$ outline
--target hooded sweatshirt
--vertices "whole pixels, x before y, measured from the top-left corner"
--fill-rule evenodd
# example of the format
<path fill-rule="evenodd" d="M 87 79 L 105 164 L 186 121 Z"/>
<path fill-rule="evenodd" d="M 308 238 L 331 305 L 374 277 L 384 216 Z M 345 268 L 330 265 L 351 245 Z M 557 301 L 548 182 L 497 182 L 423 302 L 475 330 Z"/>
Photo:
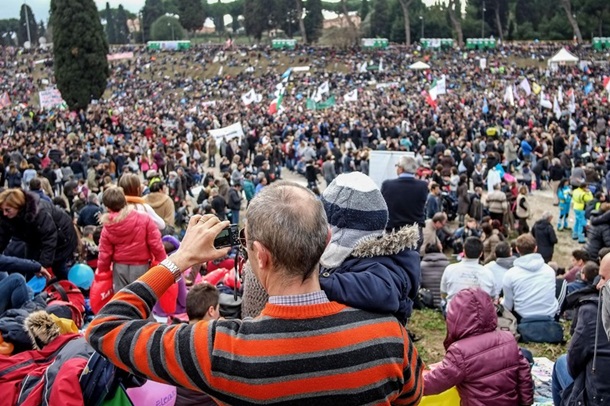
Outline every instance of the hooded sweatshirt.
<path fill-rule="evenodd" d="M 172 200 L 167 194 L 160 192 L 155 192 L 147 195 L 144 199 L 153 210 L 159 216 L 164 220 L 165 224 L 175 227 L 175 208 L 174 204 Z"/>
<path fill-rule="evenodd" d="M 494 279 L 494 297 L 498 297 L 502 291 L 503 285 L 503 280 L 504 276 L 509 269 L 513 267 L 514 262 L 516 258 L 514 255 L 509 257 L 502 258 L 496 258 L 496 260 L 489 263 L 484 266 L 492 272 Z"/>
<path fill-rule="evenodd" d="M 545 316 L 554 317 L 558 310 L 558 303 L 555 296 L 556 284 L 555 279 L 556 279 L 554 270 L 545 263 L 541 255 L 537 253 L 531 253 L 523 256 L 514 260 L 514 266 L 507 271 L 503 279 L 504 305 L 508 310 L 513 310 L 523 318 L 537 316 Z"/>

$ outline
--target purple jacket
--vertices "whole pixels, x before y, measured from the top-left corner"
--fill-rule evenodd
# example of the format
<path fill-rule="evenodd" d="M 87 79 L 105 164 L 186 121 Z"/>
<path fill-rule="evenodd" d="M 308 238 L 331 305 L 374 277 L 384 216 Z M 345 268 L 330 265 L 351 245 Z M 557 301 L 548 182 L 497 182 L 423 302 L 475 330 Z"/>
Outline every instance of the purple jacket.
<path fill-rule="evenodd" d="M 452 300 L 452 305 L 447 315 L 447 336 L 444 343 L 447 352 L 440 366 L 424 375 L 424 395 L 435 395 L 456 386 L 461 398 L 461 406 L 504 406 L 531 405 L 533 401 L 533 385 L 528 362 L 522 355 L 514 338 L 511 333 L 497 330 L 497 317 L 490 295 L 479 289 L 469 289 L 459 292 Z"/>

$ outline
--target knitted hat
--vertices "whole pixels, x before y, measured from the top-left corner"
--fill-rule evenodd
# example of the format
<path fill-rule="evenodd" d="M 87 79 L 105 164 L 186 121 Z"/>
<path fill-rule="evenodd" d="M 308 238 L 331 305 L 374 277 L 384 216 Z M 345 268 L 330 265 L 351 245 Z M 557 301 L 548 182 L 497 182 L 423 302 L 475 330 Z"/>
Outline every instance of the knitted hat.
<path fill-rule="evenodd" d="M 349 257 L 358 243 L 364 239 L 375 238 L 383 235 L 388 219 L 388 212 L 387 205 L 379 189 L 370 177 L 360 172 L 351 172 L 353 173 L 339 175 L 325 190 L 322 195 L 322 199 L 331 231 L 331 240 L 321 258 L 321 264 L 326 268 L 332 269 L 341 265 L 345 259 Z"/>

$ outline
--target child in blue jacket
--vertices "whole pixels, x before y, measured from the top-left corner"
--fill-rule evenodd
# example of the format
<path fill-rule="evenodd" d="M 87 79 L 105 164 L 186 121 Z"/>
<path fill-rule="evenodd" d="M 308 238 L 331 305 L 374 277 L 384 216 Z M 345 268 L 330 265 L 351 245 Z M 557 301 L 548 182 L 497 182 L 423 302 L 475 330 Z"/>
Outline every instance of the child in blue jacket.
<path fill-rule="evenodd" d="M 320 283 L 329 300 L 339 302 L 355 308 L 382 313 L 391 313 L 404 325 L 412 313 L 413 300 L 416 296 L 419 288 L 421 274 L 419 253 L 415 250 L 419 237 L 419 230 L 417 226 L 407 226 L 392 234 L 385 234 L 385 229 L 388 219 L 388 209 L 379 189 L 372 179 L 358 171 L 340 175 L 328 186 L 322 195 L 322 200 L 331 230 L 331 239 L 320 261 Z"/>
<path fill-rule="evenodd" d="M 572 192 L 567 179 L 564 179 L 560 181 L 557 189 L 557 193 L 559 201 L 559 214 L 558 221 L 557 230 L 560 231 L 564 229 L 568 230 L 568 219 L 571 205 L 571 201 L 572 197 L 571 194 Z"/>

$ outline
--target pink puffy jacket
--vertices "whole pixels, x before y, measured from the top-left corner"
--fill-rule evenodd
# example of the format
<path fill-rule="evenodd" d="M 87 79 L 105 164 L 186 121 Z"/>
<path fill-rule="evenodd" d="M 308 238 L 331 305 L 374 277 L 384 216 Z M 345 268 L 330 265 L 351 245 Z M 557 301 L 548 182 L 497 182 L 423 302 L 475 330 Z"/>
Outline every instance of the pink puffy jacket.
<path fill-rule="evenodd" d="M 497 319 L 495 308 L 489 295 L 480 289 L 469 289 L 459 292 L 452 300 L 451 307 L 447 315 L 447 336 L 444 343 L 447 352 L 440 366 L 424 375 L 424 395 L 435 395 L 456 386 L 461 398 L 461 406 L 508 406 L 531 405 L 533 401 L 533 383 L 531 377 L 529 363 L 522 355 L 512 334 L 504 331 L 496 331 Z"/>

